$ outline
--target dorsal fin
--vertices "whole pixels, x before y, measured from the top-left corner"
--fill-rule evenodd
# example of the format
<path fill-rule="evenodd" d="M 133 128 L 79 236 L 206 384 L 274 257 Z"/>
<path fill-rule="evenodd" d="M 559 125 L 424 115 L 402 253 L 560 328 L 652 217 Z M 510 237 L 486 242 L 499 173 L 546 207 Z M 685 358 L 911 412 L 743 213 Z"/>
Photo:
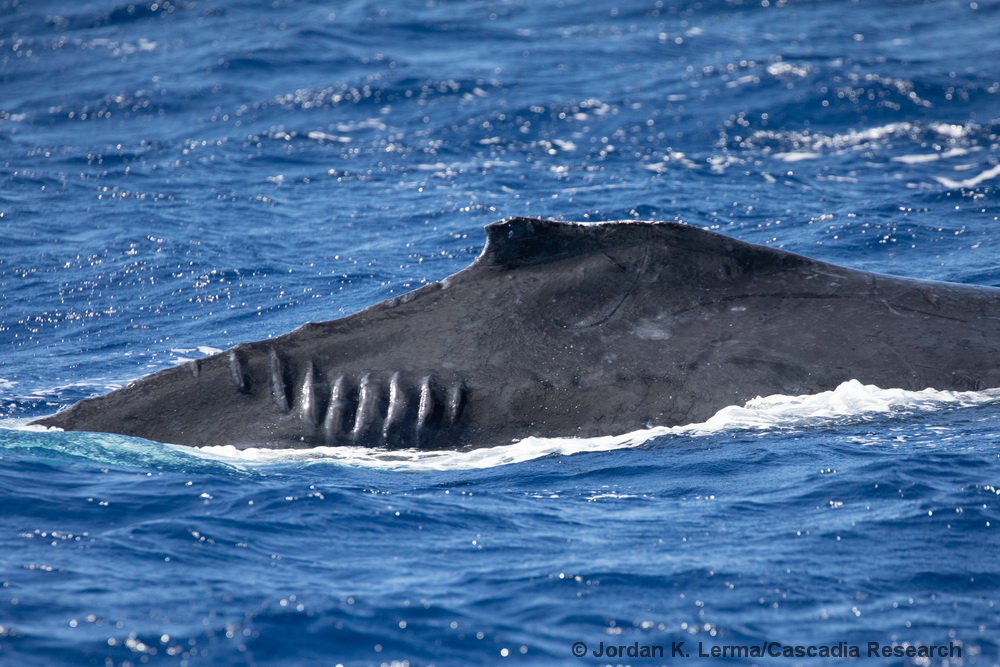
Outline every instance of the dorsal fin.
<path fill-rule="evenodd" d="M 569 257 L 618 248 L 648 244 L 673 247 L 680 250 L 725 256 L 745 268 L 791 268 L 813 260 L 785 251 L 748 243 L 683 223 L 627 221 L 605 222 L 568 222 L 518 217 L 512 217 L 486 225 L 487 243 L 475 264 L 482 266 L 497 266 L 508 268 L 546 263 Z"/>
<path fill-rule="evenodd" d="M 564 222 L 531 218 L 511 217 L 490 224 L 485 227 L 487 242 L 476 264 L 509 267 L 544 263 L 567 257 L 585 254 L 596 251 L 645 243 L 649 238 L 649 225 L 672 223 L 599 222 L 594 223 L 574 222 Z"/>

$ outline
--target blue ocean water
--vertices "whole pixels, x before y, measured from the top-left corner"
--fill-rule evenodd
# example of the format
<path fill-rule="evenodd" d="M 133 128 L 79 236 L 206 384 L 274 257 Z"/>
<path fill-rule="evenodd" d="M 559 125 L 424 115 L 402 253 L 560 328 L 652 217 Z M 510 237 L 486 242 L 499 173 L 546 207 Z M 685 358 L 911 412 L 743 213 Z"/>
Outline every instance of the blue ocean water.
<path fill-rule="evenodd" d="M 350 312 L 461 270 L 480 252 L 483 224 L 513 214 L 572 220 L 676 219 L 852 267 L 924 278 L 1000 286 L 1000 37 L 1000 4 L 989 2 L 451 2 L 176 0 L 0 0 L 0 665 L 656 665 L 843 664 L 844 658 L 699 656 L 699 651 L 761 644 L 949 646 L 952 657 L 859 657 L 860 664 L 1000 665 L 1000 404 L 996 393 L 926 395 L 849 386 L 813 402 L 779 401 L 708 427 L 608 440 L 533 442 L 491 452 L 415 456 L 204 452 L 115 436 L 22 430 L 24 422 L 171 364 Z M 602 646 L 665 646 L 665 657 L 595 656 Z"/>

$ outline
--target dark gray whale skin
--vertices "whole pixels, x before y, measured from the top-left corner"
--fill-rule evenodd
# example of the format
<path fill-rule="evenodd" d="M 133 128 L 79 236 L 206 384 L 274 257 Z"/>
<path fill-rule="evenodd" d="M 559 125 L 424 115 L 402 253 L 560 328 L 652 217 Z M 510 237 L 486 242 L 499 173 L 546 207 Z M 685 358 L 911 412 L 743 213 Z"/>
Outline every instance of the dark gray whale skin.
<path fill-rule="evenodd" d="M 486 248 L 471 266 L 441 281 L 335 321 L 305 324 L 282 337 L 239 345 L 222 353 L 152 374 L 106 395 L 88 399 L 35 423 L 69 430 L 111 432 L 175 444 L 287 448 L 339 445 L 397 448 L 449 449 L 501 445 L 529 436 L 593 436 L 703 421 L 723 407 L 774 393 L 797 395 L 830 390 L 851 378 L 886 388 L 968 390 L 1000 386 L 1000 289 L 900 278 L 849 269 L 677 223 L 569 223 L 512 217 L 486 226 Z"/>

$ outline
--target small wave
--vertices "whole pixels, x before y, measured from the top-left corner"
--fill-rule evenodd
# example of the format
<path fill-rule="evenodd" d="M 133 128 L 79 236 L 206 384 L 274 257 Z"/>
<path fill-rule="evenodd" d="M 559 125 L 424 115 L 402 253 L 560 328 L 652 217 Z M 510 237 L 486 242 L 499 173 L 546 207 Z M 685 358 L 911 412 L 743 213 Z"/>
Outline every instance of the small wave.
<path fill-rule="evenodd" d="M 238 474 L 245 471 L 238 461 L 214 461 L 198 455 L 194 448 L 167 445 L 147 440 L 109 433 L 69 432 L 30 424 L 28 418 L 0 419 L 0 460 L 7 454 L 30 454 L 46 459 L 83 462 L 105 466 L 120 467 L 148 470 L 183 470 L 191 472 L 208 471 L 217 473 L 222 471 Z"/>
<path fill-rule="evenodd" d="M 1000 165 L 995 166 L 980 173 L 973 177 L 957 181 L 943 177 L 935 177 L 937 181 L 949 189 L 968 188 L 973 188 L 977 186 L 981 183 L 995 178 L 1000 177 Z"/>
<path fill-rule="evenodd" d="M 811 160 L 818 159 L 822 157 L 821 153 L 802 151 L 796 151 L 792 152 L 786 152 L 776 153 L 773 157 L 788 162 L 797 162 L 805 160 Z"/>
<path fill-rule="evenodd" d="M 982 147 L 975 147 L 972 149 L 956 148 L 937 153 L 926 153 L 896 156 L 890 159 L 894 162 L 899 162 L 907 164 L 921 164 L 966 155 L 972 150 L 980 150 Z"/>
<path fill-rule="evenodd" d="M 482 469 L 523 462 L 550 456 L 606 451 L 635 447 L 661 436 L 704 436 L 732 430 L 784 430 L 828 426 L 869 419 L 889 413 L 972 407 L 1000 400 L 1000 389 L 973 392 L 885 389 L 851 380 L 831 391 L 801 396 L 774 395 L 752 399 L 743 406 L 728 406 L 704 422 L 680 426 L 644 429 L 622 435 L 587 438 L 552 438 L 530 437 L 511 444 L 465 451 L 382 450 L 357 447 L 320 447 L 296 450 L 260 448 L 239 450 L 231 446 L 212 446 L 192 450 L 199 455 L 230 463 L 272 463 L 296 461 L 327 461 L 346 466 L 402 471 L 438 471 Z"/>
<path fill-rule="evenodd" d="M 865 146 L 880 145 L 884 142 L 896 138 L 908 137 L 919 133 L 920 127 L 910 122 L 896 122 L 858 130 L 848 130 L 844 132 L 828 134 L 820 132 L 787 130 L 760 130 L 753 133 L 746 139 L 745 144 L 749 147 L 773 147 L 786 154 L 803 152 L 818 153 L 854 149 Z"/>

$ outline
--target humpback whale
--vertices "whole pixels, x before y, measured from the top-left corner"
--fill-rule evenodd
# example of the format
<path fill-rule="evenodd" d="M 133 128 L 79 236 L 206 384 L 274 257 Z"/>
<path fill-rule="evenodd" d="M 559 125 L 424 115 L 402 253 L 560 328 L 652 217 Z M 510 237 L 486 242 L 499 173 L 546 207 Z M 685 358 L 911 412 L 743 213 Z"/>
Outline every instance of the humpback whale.
<path fill-rule="evenodd" d="M 486 247 L 469 267 L 445 279 L 336 320 L 308 323 L 278 338 L 240 344 L 227 351 L 148 375 L 106 395 L 90 398 L 34 423 L 68 430 L 110 432 L 175 444 L 289 448 L 329 445 L 438 449 L 492 446 L 532 436 L 594 436 L 703 421 L 724 407 L 769 394 L 807 394 L 830 390 L 847 380 L 903 389 L 975 390 L 1000 386 L 1000 298 L 999 288 L 926 281 L 853 270 L 679 223 L 665 222 L 570 223 L 511 217 L 486 226 Z"/>

